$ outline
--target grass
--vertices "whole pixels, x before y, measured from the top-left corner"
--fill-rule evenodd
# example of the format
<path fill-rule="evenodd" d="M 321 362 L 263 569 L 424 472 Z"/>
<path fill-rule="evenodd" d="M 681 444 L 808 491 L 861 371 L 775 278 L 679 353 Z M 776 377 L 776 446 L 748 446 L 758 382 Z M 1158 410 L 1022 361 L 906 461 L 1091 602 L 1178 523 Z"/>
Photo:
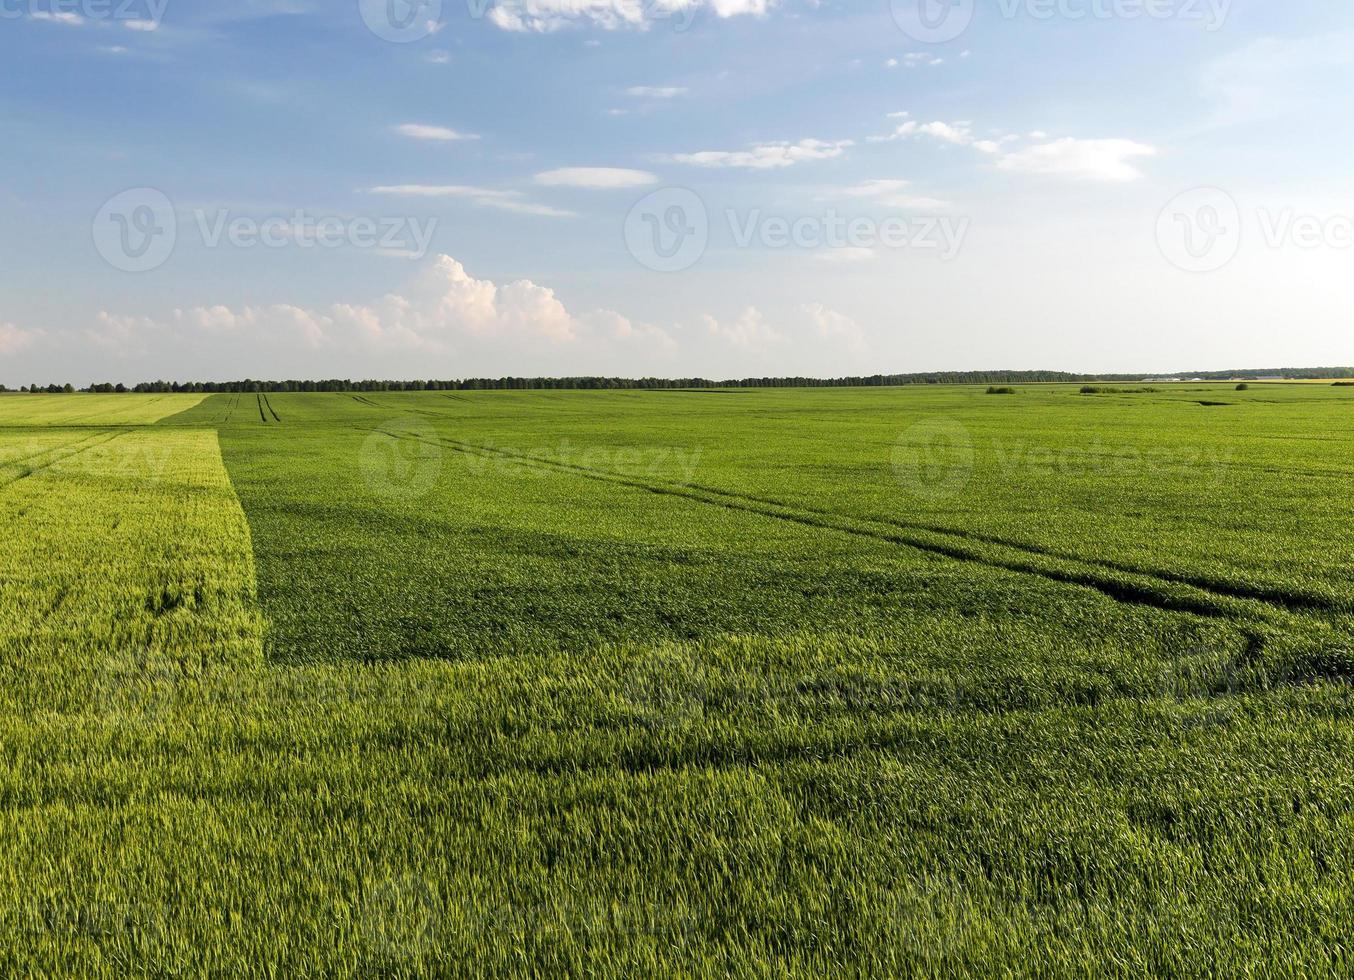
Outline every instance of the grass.
<path fill-rule="evenodd" d="M 1131 400 L 1077 398 L 1077 387 L 1032 387 L 1015 406 L 971 388 L 741 392 L 719 399 L 651 392 L 213 396 L 167 404 L 110 395 L 102 425 L 86 411 L 95 395 L 0 401 L 0 509 L 15 532 L 0 542 L 0 736 L 8 765 L 0 783 L 0 967 L 12 974 L 595 975 L 1077 973 L 1348 973 L 1342 923 L 1353 910 L 1350 558 L 1354 448 L 1340 432 L 1350 396 L 1327 386 L 1169 386 Z M 1226 391 L 1226 412 L 1200 404 Z"/>

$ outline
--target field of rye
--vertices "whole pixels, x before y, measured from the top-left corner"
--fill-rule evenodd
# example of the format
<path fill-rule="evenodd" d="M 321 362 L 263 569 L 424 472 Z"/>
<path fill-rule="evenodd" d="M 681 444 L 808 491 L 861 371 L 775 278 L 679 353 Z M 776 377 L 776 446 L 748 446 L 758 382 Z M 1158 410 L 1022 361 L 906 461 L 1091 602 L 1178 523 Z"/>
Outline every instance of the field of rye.
<path fill-rule="evenodd" d="M 1354 388 L 1180 384 L 1138 391 L 1030 385 L 996 398 L 980 387 L 686 391 L 0 396 L 0 852 L 0 974 L 97 976 L 952 975 L 1350 974 L 1354 868 Z"/>

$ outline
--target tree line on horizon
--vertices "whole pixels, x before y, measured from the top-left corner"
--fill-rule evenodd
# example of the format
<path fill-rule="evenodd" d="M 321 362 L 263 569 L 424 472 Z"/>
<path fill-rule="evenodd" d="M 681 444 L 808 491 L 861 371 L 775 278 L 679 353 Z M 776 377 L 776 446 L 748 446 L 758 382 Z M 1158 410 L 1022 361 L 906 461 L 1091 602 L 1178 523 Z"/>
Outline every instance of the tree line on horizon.
<path fill-rule="evenodd" d="M 220 382 L 143 382 L 128 386 L 122 383 L 100 383 L 78 390 L 91 393 L 235 393 L 463 391 L 492 390 L 668 390 L 704 388 L 888 387 L 927 384 L 971 384 L 1137 382 L 1168 377 L 1217 381 L 1248 380 L 1271 377 L 1298 380 L 1354 377 L 1354 367 L 1252 369 L 1206 372 L 1186 372 L 1174 375 L 1148 374 L 1084 374 L 1054 371 L 953 371 L 822 378 L 800 377 L 769 377 L 717 380 L 701 378 L 531 377 L 476 378 L 453 380 L 252 380 Z M 19 391 L 30 393 L 74 393 L 77 389 L 68 383 L 24 386 Z M 10 390 L 0 384 L 0 392 Z"/>

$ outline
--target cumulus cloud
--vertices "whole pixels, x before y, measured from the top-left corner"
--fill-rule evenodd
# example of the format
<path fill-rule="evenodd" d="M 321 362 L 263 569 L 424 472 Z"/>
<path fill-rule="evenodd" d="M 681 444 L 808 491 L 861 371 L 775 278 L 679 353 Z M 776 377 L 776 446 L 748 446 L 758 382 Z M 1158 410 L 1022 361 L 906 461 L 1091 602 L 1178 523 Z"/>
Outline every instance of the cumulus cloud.
<path fill-rule="evenodd" d="M 865 338 L 859 324 L 851 318 L 820 303 L 812 303 L 804 306 L 803 310 L 820 338 L 833 343 L 842 345 L 852 352 L 859 352 L 865 349 Z"/>
<path fill-rule="evenodd" d="M 40 335 L 42 331 L 32 330 L 24 330 L 8 322 L 0 321 L 0 354 L 13 355 L 31 347 Z"/>
<path fill-rule="evenodd" d="M 691 153 L 675 154 L 667 158 L 674 162 L 705 167 L 722 168 L 772 169 L 792 166 L 800 162 L 830 159 L 842 156 L 853 144 L 851 140 L 827 141 L 815 139 L 804 139 L 797 142 L 772 142 L 755 144 L 747 150 L 731 151 L 702 151 Z"/>
<path fill-rule="evenodd" d="M 410 350 L 441 354 L 472 348 L 476 350 L 597 347 L 627 347 L 660 354 L 674 350 L 674 340 L 660 327 L 634 322 L 614 311 L 602 310 L 576 315 L 570 312 L 551 289 L 524 279 L 501 285 L 471 276 L 458 260 L 443 254 L 428 264 L 407 288 L 367 304 L 335 304 L 316 310 L 288 304 L 235 308 L 219 305 L 177 309 L 164 319 L 101 312 L 87 339 L 129 353 L 145 347 L 216 342 L 223 347 L 314 351 L 325 348 L 352 351 Z M 0 351 L 5 349 L 7 333 L 0 328 Z"/>
<path fill-rule="evenodd" d="M 556 31 L 575 23 L 589 24 L 609 30 L 626 29 L 646 30 L 654 21 L 687 20 L 698 10 L 707 10 L 722 19 L 740 16 L 763 16 L 775 4 L 775 0 L 498 0 L 488 11 L 489 22 L 506 31 L 545 33 Z"/>
<path fill-rule="evenodd" d="M 573 217 L 574 212 L 531 201 L 518 191 L 493 189 L 466 185 L 385 185 L 370 188 L 369 193 L 391 196 L 431 198 L 450 198 L 467 200 L 476 205 L 522 214 L 552 217 Z"/>
<path fill-rule="evenodd" d="M 538 173 L 535 177 L 536 183 L 545 186 L 557 186 L 590 189 L 623 189 L 643 187 L 658 183 L 659 179 L 655 174 L 645 171 L 631 169 L 598 167 L 574 167 L 556 169 Z"/>
<path fill-rule="evenodd" d="M 733 347 L 750 351 L 763 351 L 787 339 L 781 332 L 767 323 L 763 313 L 750 305 L 736 320 L 722 322 L 709 314 L 701 317 L 709 335 L 722 341 Z"/>

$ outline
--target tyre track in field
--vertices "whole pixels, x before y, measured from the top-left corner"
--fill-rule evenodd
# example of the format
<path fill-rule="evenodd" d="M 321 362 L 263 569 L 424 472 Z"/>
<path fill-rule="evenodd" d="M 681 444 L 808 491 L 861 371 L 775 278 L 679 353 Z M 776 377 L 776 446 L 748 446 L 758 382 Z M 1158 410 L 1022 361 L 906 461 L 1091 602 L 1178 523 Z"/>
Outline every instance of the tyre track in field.
<path fill-rule="evenodd" d="M 902 521 L 895 518 L 868 515 L 846 518 L 908 531 L 918 531 L 988 544 L 1043 557 L 1097 567 L 1108 571 L 1157 579 L 1233 598 L 1253 600 L 1284 608 L 1291 612 L 1341 612 L 1349 606 L 1332 597 L 1267 586 L 1252 586 L 1155 567 L 1144 567 L 1107 559 L 1082 557 L 1072 552 L 1014 540 L 991 534 L 917 522 Z M 743 494 L 693 483 L 688 486 L 713 494 L 805 511 L 814 514 L 838 518 L 846 516 L 805 504 L 796 504 L 774 498 Z"/>
<path fill-rule="evenodd" d="M 281 423 L 281 419 L 273 407 L 266 393 L 261 393 L 262 405 L 267 408 L 268 413 L 272 415 L 274 422 Z M 263 421 L 267 422 L 266 417 Z"/>
<path fill-rule="evenodd" d="M 1231 598 L 1257 601 L 1294 613 L 1334 614 L 1351 611 L 1352 602 L 1335 597 L 1271 585 L 1255 585 L 1235 582 L 1154 566 L 1147 567 L 1101 558 L 1087 558 L 1070 551 L 1020 541 L 980 532 L 875 515 L 851 516 L 801 503 L 795 503 L 776 498 L 742 493 L 696 483 L 681 485 L 720 497 L 770 505 L 792 511 L 801 511 L 832 519 L 843 519 L 898 529 L 908 532 L 920 532 L 992 545 L 1040 557 L 1095 567 L 1114 573 L 1160 580 Z M 475 447 L 506 457 L 529 460 L 548 465 L 571 465 L 491 447 Z M 1250 467 L 1287 475 L 1308 475 L 1336 478 L 1346 475 L 1341 471 L 1285 471 L 1271 467 Z M 594 473 L 606 473 L 573 464 L 574 468 Z M 453 418 L 444 414 L 440 418 Z"/>
<path fill-rule="evenodd" d="M 4 491 L 15 484 L 60 463 L 107 444 L 128 434 L 126 430 L 112 433 L 108 438 L 65 454 L 29 469 L 19 475 L 0 484 L 0 491 Z"/>
<path fill-rule="evenodd" d="M 1252 597 L 1238 597 L 1187 583 L 1174 582 L 1137 571 L 1111 575 L 1091 562 L 1022 552 L 992 543 L 970 544 L 950 532 L 908 527 L 870 526 L 872 521 L 828 512 L 816 512 L 707 487 L 647 482 L 608 471 L 544 459 L 441 437 L 437 444 L 456 452 L 491 459 L 503 459 L 549 471 L 570 473 L 598 481 L 663 495 L 898 545 L 953 560 L 1039 577 L 1062 584 L 1088 588 L 1122 603 L 1216 618 L 1253 620 L 1294 613 L 1289 607 Z M 393 439 L 424 441 L 417 436 L 376 430 Z M 1014 555 L 993 554 L 993 549 L 1018 552 Z"/>

